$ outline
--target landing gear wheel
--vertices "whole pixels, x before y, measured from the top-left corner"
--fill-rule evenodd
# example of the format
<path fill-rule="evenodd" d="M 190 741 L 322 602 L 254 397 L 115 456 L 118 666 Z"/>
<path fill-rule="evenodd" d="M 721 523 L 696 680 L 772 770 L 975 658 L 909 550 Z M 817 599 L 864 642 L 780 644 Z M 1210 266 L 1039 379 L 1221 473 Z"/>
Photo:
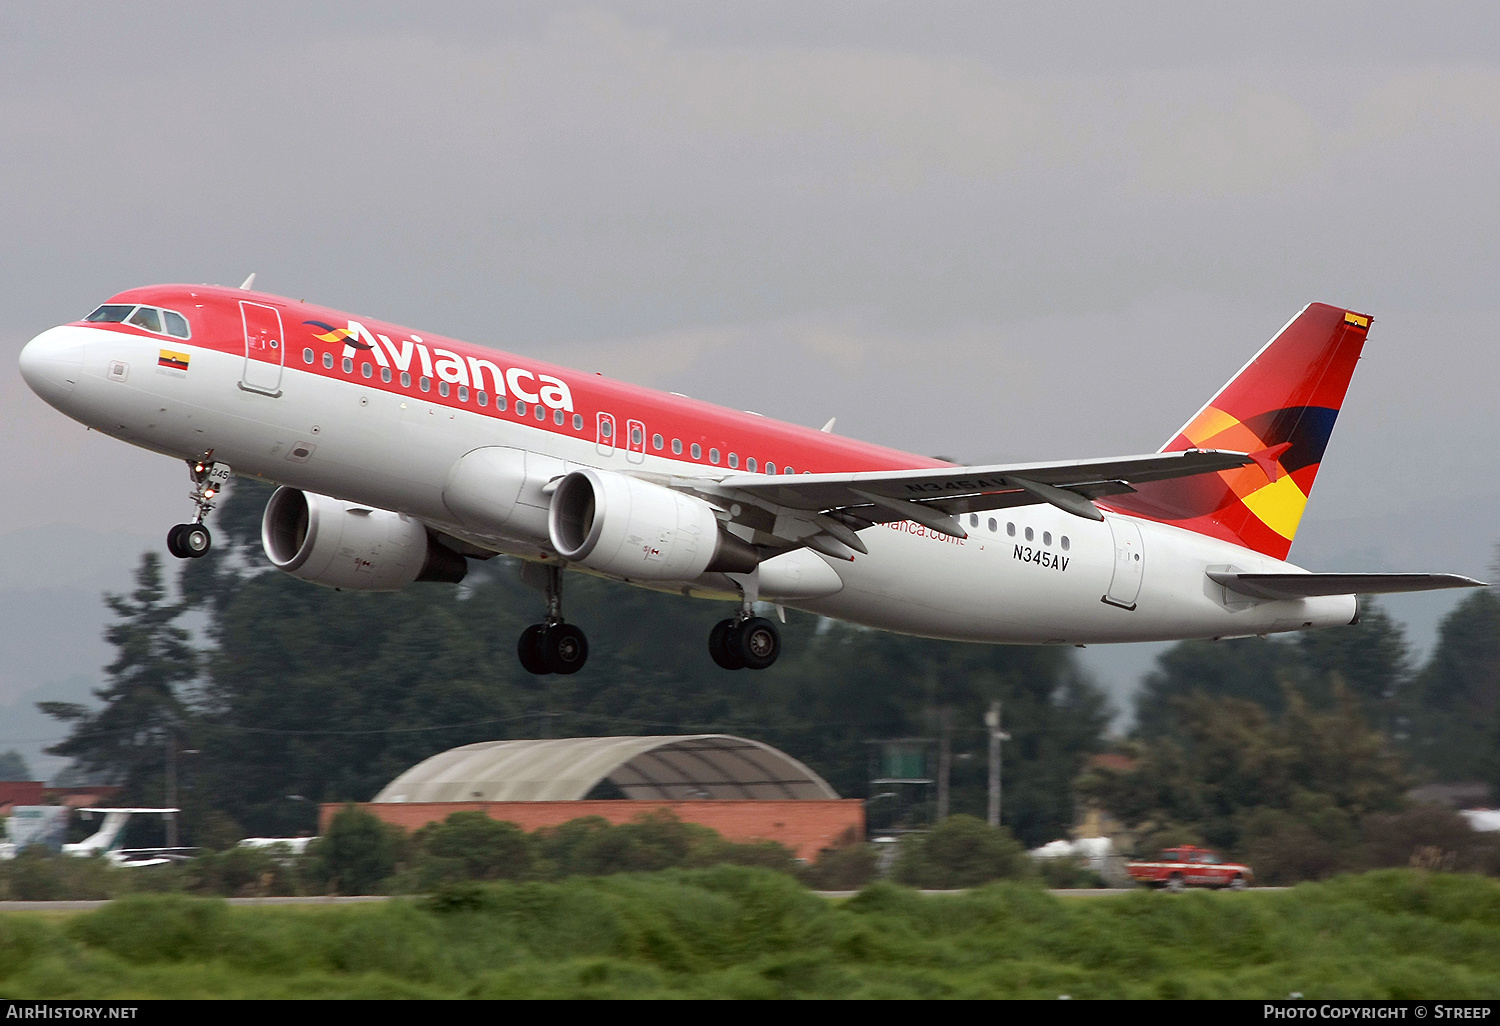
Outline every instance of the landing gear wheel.
<path fill-rule="evenodd" d="M 767 668 L 775 662 L 779 655 L 781 644 L 778 630 L 770 620 L 760 617 L 752 617 L 739 625 L 730 636 L 730 643 L 747 668 L 758 670 Z"/>
<path fill-rule="evenodd" d="M 726 619 L 716 623 L 709 636 L 709 651 L 712 659 L 719 666 L 727 670 L 737 670 L 745 667 L 746 663 L 738 651 L 738 647 L 731 642 L 736 624 L 733 619 Z"/>
<path fill-rule="evenodd" d="M 167 546 L 170 554 L 178 558 L 198 558 L 208 553 L 212 543 L 211 534 L 205 526 L 200 523 L 175 525 L 169 532 L 167 539 Z"/>
<path fill-rule="evenodd" d="M 562 674 L 574 674 L 583 667 L 588 658 L 588 644 L 583 631 L 572 624 L 560 623 L 545 628 L 540 638 L 540 651 L 543 661 L 551 672 Z"/>
<path fill-rule="evenodd" d="M 534 624 L 524 630 L 518 642 L 517 653 L 522 667 L 530 673 L 537 675 L 544 675 L 552 672 L 543 654 L 543 640 L 546 628 L 541 624 Z"/>

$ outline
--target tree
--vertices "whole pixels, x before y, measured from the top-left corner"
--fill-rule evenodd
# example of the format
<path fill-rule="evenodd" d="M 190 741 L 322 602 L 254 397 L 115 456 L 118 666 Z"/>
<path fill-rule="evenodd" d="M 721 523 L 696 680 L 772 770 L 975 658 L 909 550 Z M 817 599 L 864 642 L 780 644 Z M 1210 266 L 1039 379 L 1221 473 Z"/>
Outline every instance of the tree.
<path fill-rule="evenodd" d="M 1489 785 L 1494 795 L 1500 795 L 1500 595 L 1494 587 L 1472 593 L 1441 622 L 1438 644 L 1426 666 L 1419 673 L 1404 705 L 1410 728 L 1409 749 L 1415 762 L 1442 782 L 1481 781 Z"/>
<path fill-rule="evenodd" d="M 1283 679 L 1292 681 L 1301 695 L 1319 709 L 1334 705 L 1335 677 L 1358 701 L 1366 721 L 1390 734 L 1396 727 L 1401 693 L 1410 678 L 1409 651 L 1402 629 L 1374 600 L 1360 599 L 1358 624 L 1302 632 L 1289 639 L 1248 638 L 1223 641 L 1188 641 L 1177 644 L 1158 657 L 1156 669 L 1146 676 L 1137 699 L 1137 735 L 1156 738 L 1178 731 L 1176 700 L 1193 692 L 1252 701 L 1276 716 L 1284 710 Z"/>
<path fill-rule="evenodd" d="M 17 751 L 13 749 L 0 754 L 0 780 L 11 781 L 22 781 L 31 779 L 30 770 L 23 756 Z"/>
<path fill-rule="evenodd" d="M 103 705 L 93 711 L 77 703 L 43 702 L 37 705 L 46 714 L 73 725 L 68 737 L 45 751 L 75 759 L 85 771 L 102 772 L 124 787 L 123 799 L 138 802 L 165 797 L 157 782 L 164 778 L 167 744 L 175 744 L 192 719 L 178 687 L 196 678 L 198 661 L 187 631 L 175 623 L 186 609 L 185 603 L 168 601 L 157 554 L 144 553 L 136 575 L 136 588 L 129 596 L 105 595 L 105 600 L 117 619 L 105 629 L 105 639 L 117 649 L 117 657 L 106 669 L 107 685 L 93 692 Z"/>
<path fill-rule="evenodd" d="M 1124 773 L 1101 767 L 1090 771 L 1077 783 L 1080 792 L 1121 818 L 1143 839 L 1183 833 L 1236 853 L 1264 855 L 1278 845 L 1313 837 L 1285 872 L 1320 875 L 1337 866 L 1348 867 L 1358 861 L 1350 849 L 1357 841 L 1357 824 L 1368 815 L 1397 811 L 1409 781 L 1386 738 L 1364 721 L 1358 701 L 1334 675 L 1330 708 L 1314 708 L 1289 679 L 1283 679 L 1282 715 L 1275 717 L 1257 702 L 1195 693 L 1176 699 L 1176 735 L 1139 740 L 1130 747 L 1136 764 Z"/>

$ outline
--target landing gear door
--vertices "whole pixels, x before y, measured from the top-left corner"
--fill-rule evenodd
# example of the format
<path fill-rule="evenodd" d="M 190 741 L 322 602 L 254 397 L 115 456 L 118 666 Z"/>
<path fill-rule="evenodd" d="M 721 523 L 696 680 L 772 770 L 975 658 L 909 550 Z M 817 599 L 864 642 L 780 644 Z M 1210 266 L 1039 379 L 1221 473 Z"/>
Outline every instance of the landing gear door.
<path fill-rule="evenodd" d="M 1114 564 L 1112 580 L 1103 601 L 1129 610 L 1135 609 L 1143 577 L 1144 564 L 1142 539 L 1139 527 L 1134 521 L 1113 517 L 1105 517 L 1112 534 L 1114 549 Z"/>
<path fill-rule="evenodd" d="M 241 383 L 242 389 L 279 397 L 285 350 L 285 342 L 280 314 L 277 308 L 241 300 L 240 304 L 245 341 L 245 362 Z"/>

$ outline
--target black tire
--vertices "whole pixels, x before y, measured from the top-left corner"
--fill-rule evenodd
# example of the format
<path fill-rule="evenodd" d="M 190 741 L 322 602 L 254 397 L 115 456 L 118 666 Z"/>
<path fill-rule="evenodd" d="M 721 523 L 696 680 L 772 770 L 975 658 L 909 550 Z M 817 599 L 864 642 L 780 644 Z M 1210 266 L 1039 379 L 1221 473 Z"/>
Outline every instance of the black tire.
<path fill-rule="evenodd" d="M 1228 883 L 1228 889 L 1236 891 L 1248 889 L 1249 884 L 1244 876 L 1238 874 Z"/>
<path fill-rule="evenodd" d="M 178 537 L 179 545 L 185 555 L 191 558 L 199 558 L 209 553 L 212 543 L 211 532 L 201 523 L 179 525 L 179 533 Z"/>
<path fill-rule="evenodd" d="M 539 676 L 552 672 L 544 657 L 542 645 L 545 629 L 543 624 L 534 624 L 524 630 L 519 639 L 517 649 L 518 658 L 523 668 L 530 673 Z"/>
<path fill-rule="evenodd" d="M 171 528 L 167 536 L 167 546 L 170 556 L 181 559 L 189 558 L 188 553 L 182 548 L 180 537 L 183 529 L 186 525 L 179 524 Z"/>
<path fill-rule="evenodd" d="M 574 674 L 583 667 L 588 657 L 588 644 L 583 631 L 572 624 L 560 623 L 546 628 L 541 637 L 540 648 L 543 661 L 551 672 L 562 674 Z"/>
<path fill-rule="evenodd" d="M 730 636 L 730 643 L 747 668 L 758 670 L 768 668 L 777 660 L 781 647 L 779 632 L 773 622 L 763 617 L 753 617 L 740 624 Z"/>
<path fill-rule="evenodd" d="M 745 667 L 745 662 L 738 652 L 737 647 L 730 643 L 735 625 L 733 619 L 726 619 L 716 623 L 709 636 L 709 652 L 715 664 L 727 670 L 737 670 Z"/>
<path fill-rule="evenodd" d="M 1186 887 L 1185 880 L 1181 874 L 1174 873 L 1167 880 L 1165 886 L 1166 890 L 1170 892 L 1177 893 L 1184 891 Z"/>

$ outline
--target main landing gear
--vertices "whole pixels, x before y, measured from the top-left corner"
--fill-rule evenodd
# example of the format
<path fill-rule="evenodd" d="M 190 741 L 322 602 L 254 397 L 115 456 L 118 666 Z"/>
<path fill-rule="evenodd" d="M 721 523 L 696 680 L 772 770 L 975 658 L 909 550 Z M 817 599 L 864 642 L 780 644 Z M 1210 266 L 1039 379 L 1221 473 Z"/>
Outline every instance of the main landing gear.
<path fill-rule="evenodd" d="M 781 646 L 779 631 L 771 620 L 761 617 L 752 616 L 747 618 L 728 618 L 717 623 L 709 634 L 709 651 L 712 659 L 719 666 L 727 670 L 768 668 L 777 660 Z"/>
<path fill-rule="evenodd" d="M 585 665 L 588 655 L 588 644 L 584 632 L 576 626 L 564 622 L 561 607 L 562 569 L 556 566 L 528 563 L 523 566 L 523 580 L 541 588 L 546 594 L 548 611 L 545 622 L 527 627 L 519 639 L 517 651 L 521 666 L 532 674 L 543 675 L 550 673 L 574 674 Z"/>
<path fill-rule="evenodd" d="M 230 466 L 212 462 L 212 449 L 201 458 L 188 463 L 194 487 L 190 496 L 197 510 L 193 522 L 175 525 L 167 535 L 167 547 L 170 554 L 178 558 L 198 558 L 208 553 L 212 543 L 211 534 L 203 522 L 214 507 L 213 500 L 230 476 Z"/>
<path fill-rule="evenodd" d="M 743 575 L 728 575 L 741 586 L 741 606 L 736 616 L 718 622 L 710 632 L 708 645 L 711 658 L 720 667 L 729 670 L 745 668 L 760 670 L 770 667 L 779 656 L 781 648 L 779 632 L 771 620 L 754 615 L 753 607 L 758 595 L 758 572 Z"/>

